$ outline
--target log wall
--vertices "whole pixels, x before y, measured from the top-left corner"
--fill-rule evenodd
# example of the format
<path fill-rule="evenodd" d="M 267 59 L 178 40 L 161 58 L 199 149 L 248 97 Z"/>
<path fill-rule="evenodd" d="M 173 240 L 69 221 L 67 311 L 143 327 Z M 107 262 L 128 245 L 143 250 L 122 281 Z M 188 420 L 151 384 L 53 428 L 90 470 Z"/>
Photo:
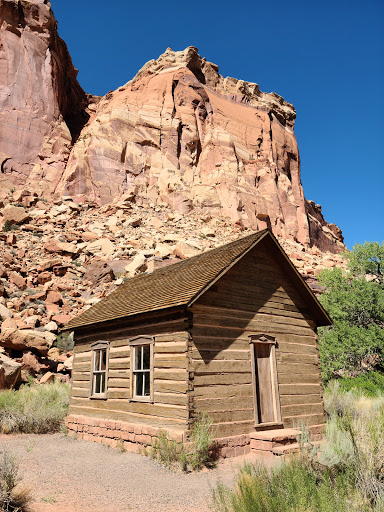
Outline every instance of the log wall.
<path fill-rule="evenodd" d="M 299 426 L 301 422 L 309 426 L 324 424 L 324 417 L 316 329 L 316 325 L 306 303 L 299 290 L 302 285 L 292 278 L 283 261 L 271 254 L 272 248 L 261 243 L 221 278 L 192 306 L 193 324 L 189 346 L 189 369 L 192 389 L 190 400 L 192 417 L 205 411 L 213 418 L 217 437 L 231 436 L 250 433 L 255 427 L 253 390 L 249 334 L 262 333 L 274 336 L 278 344 L 276 351 L 278 382 L 283 427 Z"/>
<path fill-rule="evenodd" d="M 123 326 L 116 321 L 114 326 L 97 332 L 91 329 L 77 336 L 74 354 L 72 389 L 69 410 L 69 415 L 108 419 L 133 424 L 148 425 L 170 431 L 185 431 L 188 427 L 188 401 L 187 392 L 188 386 L 187 355 L 189 335 L 186 329 L 186 318 L 184 313 L 173 318 L 150 316 L 141 318 L 139 322 Z M 130 401 L 130 354 L 129 339 L 141 335 L 154 336 L 154 403 Z M 110 342 L 109 351 L 108 391 L 106 400 L 89 398 L 92 357 L 91 343 L 101 340 Z"/>

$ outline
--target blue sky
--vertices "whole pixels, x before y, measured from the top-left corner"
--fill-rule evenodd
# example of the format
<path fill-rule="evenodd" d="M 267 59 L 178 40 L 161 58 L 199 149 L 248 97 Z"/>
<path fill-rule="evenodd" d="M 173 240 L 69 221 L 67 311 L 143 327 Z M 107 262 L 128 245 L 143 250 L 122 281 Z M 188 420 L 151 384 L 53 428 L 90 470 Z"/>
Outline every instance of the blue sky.
<path fill-rule="evenodd" d="M 347 247 L 351 249 L 356 242 L 384 241 L 383 203 L 384 185 L 383 131 L 384 113 L 384 3 L 380 0 L 289 1 L 261 2 L 210 1 L 168 2 L 153 1 L 131 2 L 125 0 L 81 2 L 77 0 L 50 0 L 59 26 L 59 34 L 66 41 L 75 66 L 79 69 L 78 81 L 87 92 L 101 95 L 120 86 L 132 78 L 145 62 L 160 55 L 168 46 L 178 51 L 190 45 L 198 47 L 200 55 L 217 64 L 222 75 L 257 82 L 261 90 L 267 92 L 275 91 L 295 106 L 297 113 L 295 130 L 300 150 L 302 181 L 306 198 L 321 204 L 326 221 L 336 223 L 343 231 Z"/>

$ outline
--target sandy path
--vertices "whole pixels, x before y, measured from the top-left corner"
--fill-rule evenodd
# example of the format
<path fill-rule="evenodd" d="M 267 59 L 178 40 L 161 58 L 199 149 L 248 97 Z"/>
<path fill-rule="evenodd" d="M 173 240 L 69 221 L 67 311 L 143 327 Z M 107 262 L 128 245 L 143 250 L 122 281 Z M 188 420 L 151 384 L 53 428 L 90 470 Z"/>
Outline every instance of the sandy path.
<path fill-rule="evenodd" d="M 33 507 L 34 512 L 118 512 L 131 511 L 154 512 L 210 512 L 211 490 L 219 479 L 230 486 L 233 482 L 238 465 L 244 461 L 244 457 L 233 458 L 220 463 L 216 469 L 192 474 L 173 473 L 146 457 L 126 452 L 122 453 L 102 445 L 74 439 L 58 434 L 51 435 L 26 435 L 8 436 L 0 435 L 0 449 L 6 449 L 16 456 L 20 465 L 20 473 L 23 478 L 22 486 L 31 488 L 34 500 Z"/>

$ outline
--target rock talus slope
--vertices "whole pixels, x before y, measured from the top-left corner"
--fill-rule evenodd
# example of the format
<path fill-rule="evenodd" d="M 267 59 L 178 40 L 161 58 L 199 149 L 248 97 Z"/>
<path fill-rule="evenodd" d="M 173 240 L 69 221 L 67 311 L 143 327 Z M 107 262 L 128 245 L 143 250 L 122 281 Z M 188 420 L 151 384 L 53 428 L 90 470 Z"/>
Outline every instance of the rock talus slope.
<path fill-rule="evenodd" d="M 48 1 L 0 0 L 0 7 L 0 187 L 2 195 L 9 189 L 30 184 L 41 193 L 50 194 L 54 189 L 63 173 L 72 143 L 90 116 L 87 112 L 88 98 L 76 80 L 77 71 L 73 66 L 66 45 L 57 34 L 57 24 Z"/>

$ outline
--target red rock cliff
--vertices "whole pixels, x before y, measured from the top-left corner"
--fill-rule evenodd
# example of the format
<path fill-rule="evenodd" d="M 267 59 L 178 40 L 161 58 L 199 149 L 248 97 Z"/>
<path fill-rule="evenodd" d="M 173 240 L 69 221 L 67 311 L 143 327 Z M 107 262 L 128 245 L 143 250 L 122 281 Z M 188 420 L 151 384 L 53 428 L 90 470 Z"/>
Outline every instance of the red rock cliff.
<path fill-rule="evenodd" d="M 0 162 L 1 166 L 0 187 L 3 193 L 8 189 L 29 184 L 47 194 L 53 191 L 63 173 L 72 143 L 89 117 L 85 110 L 88 103 L 87 96 L 76 80 L 77 71 L 73 65 L 66 46 L 57 33 L 57 25 L 51 9 L 50 2 L 42 0 L 29 1 L 25 0 L 0 0 Z"/>
<path fill-rule="evenodd" d="M 193 211 L 229 217 L 233 221 L 258 230 L 269 226 L 276 235 L 334 252 L 344 249 L 341 232 L 337 227 L 326 223 L 317 207 L 305 200 L 300 178 L 300 160 L 294 131 L 295 109 L 275 93 L 267 94 L 260 91 L 257 84 L 220 76 L 217 66 L 201 58 L 193 46 L 177 53 L 169 49 L 156 60 L 149 61 L 129 83 L 104 97 L 99 103 L 83 92 L 76 79 L 76 72 L 65 44 L 57 35 L 57 26 L 48 1 L 0 0 L 1 29 L 0 68 L 1 91 L 0 96 L 0 188 L 3 192 L 11 188 L 25 186 L 47 196 L 68 194 L 78 201 L 94 200 L 100 204 L 107 203 L 128 190 L 136 194 L 136 202 L 143 205 L 164 203 L 181 213 Z"/>

